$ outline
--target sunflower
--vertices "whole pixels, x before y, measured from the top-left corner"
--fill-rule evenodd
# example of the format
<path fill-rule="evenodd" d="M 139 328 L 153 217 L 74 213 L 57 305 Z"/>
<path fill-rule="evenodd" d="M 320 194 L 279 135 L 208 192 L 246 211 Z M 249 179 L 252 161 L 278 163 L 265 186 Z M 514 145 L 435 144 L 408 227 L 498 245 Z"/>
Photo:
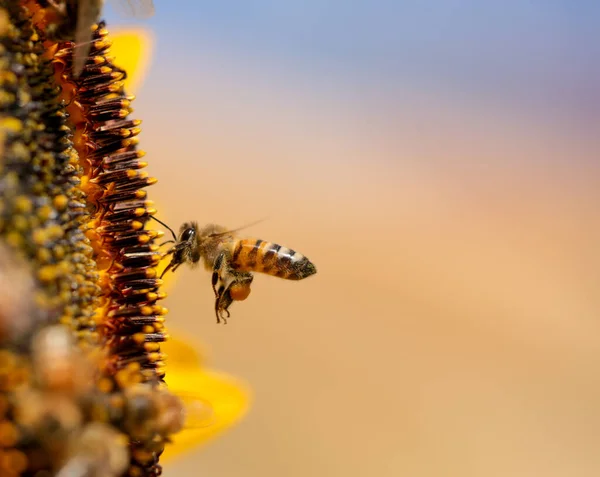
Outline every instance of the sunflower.
<path fill-rule="evenodd" d="M 138 146 L 141 121 L 130 118 L 136 85 L 144 68 L 150 37 L 138 31 L 126 31 L 112 38 L 103 22 L 94 26 L 87 59 L 81 75 L 72 74 L 78 45 L 57 36 L 57 16 L 52 2 L 0 0 L 0 283 L 0 475 L 80 475 L 133 476 L 160 475 L 160 455 L 173 456 L 215 436 L 239 420 L 246 411 L 249 394 L 245 386 L 227 375 L 207 370 L 195 344 L 169 338 L 166 329 L 165 285 L 157 273 L 163 254 L 160 248 L 161 232 L 152 228 L 151 218 L 157 211 L 147 191 L 157 180 L 143 171 L 147 164 Z"/>

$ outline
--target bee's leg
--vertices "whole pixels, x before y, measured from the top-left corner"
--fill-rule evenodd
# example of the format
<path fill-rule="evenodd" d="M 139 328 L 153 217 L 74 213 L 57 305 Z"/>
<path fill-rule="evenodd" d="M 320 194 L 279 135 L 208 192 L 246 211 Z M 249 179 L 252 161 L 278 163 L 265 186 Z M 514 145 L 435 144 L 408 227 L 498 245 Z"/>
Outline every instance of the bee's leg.
<path fill-rule="evenodd" d="M 219 300 L 218 297 L 215 301 L 215 312 L 217 321 L 216 322 L 218 325 L 220 322 L 220 314 L 221 312 L 219 308 Z M 226 322 L 225 323 L 226 325 Z"/>
<path fill-rule="evenodd" d="M 230 316 L 230 312 L 227 310 L 233 301 L 229 293 L 228 288 L 227 291 L 223 285 L 219 289 L 219 294 L 215 301 L 215 310 L 217 318 L 217 323 L 220 323 L 220 320 L 223 320 L 224 324 L 227 324 L 227 320 Z M 226 312 L 227 317 L 223 316 Z"/>
<path fill-rule="evenodd" d="M 217 291 L 216 286 L 218 282 L 221 277 L 221 271 L 229 269 L 229 255 L 227 251 L 222 251 L 218 256 L 214 263 L 213 268 L 212 278 L 211 279 L 212 283 L 212 287 L 216 297 L 220 296 Z"/>
<path fill-rule="evenodd" d="M 175 264 L 175 260 L 172 260 L 168 265 L 163 271 L 161 274 L 160 278 L 162 279 L 162 278 L 166 273 L 167 271 L 172 270 L 172 272 L 175 272 L 178 267 L 182 264 L 182 262 L 176 263 Z"/>
<path fill-rule="evenodd" d="M 167 266 L 163 271 L 160 276 L 160 279 L 162 279 L 162 278 L 172 267 L 174 272 L 175 268 L 173 268 L 173 262 L 172 262 L 167 265 Z"/>
<path fill-rule="evenodd" d="M 175 244 L 165 252 L 164 251 L 163 257 L 174 254 L 175 253 L 179 250 L 181 249 L 181 244 Z M 166 244 L 174 241 L 170 240 L 172 241 L 166 241 L 159 245 L 159 247 L 161 247 Z"/>
<path fill-rule="evenodd" d="M 212 287 L 216 297 L 218 297 L 218 295 L 216 287 L 217 284 L 219 279 L 219 274 L 217 271 L 213 271 L 212 276 L 212 280 L 211 278 L 212 283 Z"/>
<path fill-rule="evenodd" d="M 172 247 L 166 252 L 162 256 L 163 259 L 170 255 L 174 255 L 171 261 L 167 267 L 163 271 L 160 277 L 161 279 L 168 270 L 172 269 L 172 273 L 184 262 L 181 258 L 178 253 L 184 248 L 184 244 L 177 244 Z"/>
<path fill-rule="evenodd" d="M 217 324 L 222 320 L 226 323 L 225 312 L 228 319 L 230 315 L 228 309 L 233 302 L 237 300 L 244 300 L 250 292 L 250 285 L 253 279 L 252 273 L 236 271 L 231 265 L 231 254 L 227 251 L 222 251 L 215 261 L 213 268 L 212 281 L 212 285 L 215 296 L 215 311 L 217 315 Z"/>

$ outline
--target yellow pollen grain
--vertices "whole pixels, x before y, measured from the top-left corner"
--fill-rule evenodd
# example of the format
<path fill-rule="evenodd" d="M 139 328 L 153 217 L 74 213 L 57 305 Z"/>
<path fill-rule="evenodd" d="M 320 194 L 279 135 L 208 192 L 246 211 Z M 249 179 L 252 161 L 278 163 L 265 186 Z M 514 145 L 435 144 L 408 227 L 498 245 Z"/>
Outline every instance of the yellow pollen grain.
<path fill-rule="evenodd" d="M 38 259 L 41 263 L 45 263 L 49 262 L 52 258 L 52 253 L 49 249 L 45 248 L 39 248 L 36 254 Z"/>
<path fill-rule="evenodd" d="M 125 139 L 122 143 L 123 147 L 131 147 L 135 146 L 139 143 L 139 139 L 137 138 L 130 138 L 129 139 Z"/>
<path fill-rule="evenodd" d="M 162 359 L 161 353 L 157 352 L 149 352 L 147 356 L 150 362 L 156 362 Z"/>
<path fill-rule="evenodd" d="M 63 237 L 64 233 L 64 232 L 63 228 L 59 225 L 53 225 L 47 228 L 49 236 L 54 240 Z"/>
<path fill-rule="evenodd" d="M 11 246 L 15 248 L 19 248 L 24 242 L 23 236 L 20 233 L 16 232 L 9 232 L 6 236 L 6 242 Z"/>
<path fill-rule="evenodd" d="M 58 275 L 58 270 L 56 266 L 52 265 L 42 266 L 38 271 L 38 278 L 43 282 L 47 283 L 52 281 L 56 279 Z"/>
<path fill-rule="evenodd" d="M 159 343 L 153 342 L 148 342 L 144 344 L 144 350 L 147 352 L 156 352 L 160 350 L 160 346 Z"/>
<path fill-rule="evenodd" d="M 153 310 L 155 314 L 161 315 L 165 315 L 168 313 L 168 309 L 159 305 L 155 305 Z"/>
<path fill-rule="evenodd" d="M 152 313 L 152 307 L 150 306 L 142 306 L 142 308 L 140 310 L 141 314 L 145 316 L 150 316 Z"/>
<path fill-rule="evenodd" d="M 45 221 L 49 219 L 52 214 L 53 211 L 51 207 L 47 205 L 40 207 L 37 212 L 37 216 L 41 219 L 39 220 Z"/>
<path fill-rule="evenodd" d="M 15 216 L 13 220 L 13 225 L 16 230 L 20 231 L 24 231 L 29 228 L 28 227 L 28 222 L 26 218 L 22 216 Z"/>
<path fill-rule="evenodd" d="M 147 299 L 147 301 L 156 301 L 158 299 L 158 295 L 157 294 L 152 292 L 153 293 L 147 293 L 146 297 Z"/>
<path fill-rule="evenodd" d="M 55 258 L 60 260 L 64 258 L 66 254 L 66 251 L 64 247 L 59 245 L 58 245 L 53 248 L 53 253 Z"/>
<path fill-rule="evenodd" d="M 126 367 L 127 371 L 130 372 L 135 373 L 140 371 L 141 367 L 140 363 L 136 362 L 130 362 Z"/>
<path fill-rule="evenodd" d="M 132 383 L 131 382 L 131 381 L 129 373 L 125 370 L 119 370 L 115 375 L 115 380 L 117 384 L 120 388 L 125 388 Z"/>
<path fill-rule="evenodd" d="M 58 211 L 62 211 L 66 210 L 69 200 L 66 195 L 59 195 L 55 197 L 54 196 L 53 202 L 54 206 Z"/>
<path fill-rule="evenodd" d="M 116 92 L 120 91 L 123 87 L 124 86 L 124 82 L 122 81 L 117 81 L 109 86 L 109 91 L 112 92 Z"/>
<path fill-rule="evenodd" d="M 112 41 L 108 39 L 105 38 L 101 38 L 103 39 L 95 40 L 94 45 L 97 49 L 101 49 L 112 46 Z"/>
<path fill-rule="evenodd" d="M 41 245 L 45 243 L 47 239 L 47 234 L 45 229 L 38 229 L 33 232 L 32 236 L 33 242 L 37 245 Z"/>
<path fill-rule="evenodd" d="M 17 212 L 24 213 L 29 213 L 33 210 L 33 205 L 31 201 L 28 197 L 24 196 L 20 196 L 15 199 L 15 208 Z"/>
<path fill-rule="evenodd" d="M 0 129 L 4 129 L 14 133 L 20 132 L 23 128 L 23 123 L 19 119 L 12 117 L 7 117 L 0 120 Z"/>
<path fill-rule="evenodd" d="M 135 333 L 132 337 L 135 343 L 136 342 L 138 344 L 143 344 L 145 341 L 145 334 L 143 333 Z"/>

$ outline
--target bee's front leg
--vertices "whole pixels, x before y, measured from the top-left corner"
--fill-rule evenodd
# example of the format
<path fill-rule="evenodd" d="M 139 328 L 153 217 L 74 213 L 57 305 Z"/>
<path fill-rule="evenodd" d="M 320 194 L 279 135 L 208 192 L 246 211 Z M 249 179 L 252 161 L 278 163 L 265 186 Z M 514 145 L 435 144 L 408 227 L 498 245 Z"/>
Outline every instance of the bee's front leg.
<path fill-rule="evenodd" d="M 165 258 L 172 254 L 171 262 L 168 265 L 163 271 L 160 277 L 161 278 L 165 275 L 167 271 L 172 270 L 170 271 L 175 272 L 178 267 L 187 260 L 186 256 L 184 255 L 185 249 L 185 243 L 175 243 L 169 250 L 162 254 L 161 258 Z"/>

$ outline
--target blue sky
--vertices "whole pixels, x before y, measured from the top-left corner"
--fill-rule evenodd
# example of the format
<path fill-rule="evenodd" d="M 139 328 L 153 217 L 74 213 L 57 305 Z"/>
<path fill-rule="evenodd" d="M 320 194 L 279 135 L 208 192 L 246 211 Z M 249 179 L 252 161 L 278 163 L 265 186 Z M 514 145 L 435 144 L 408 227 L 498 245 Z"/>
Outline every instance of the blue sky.
<path fill-rule="evenodd" d="M 415 84 L 462 94 L 467 93 L 543 108 L 557 105 L 589 119 L 598 117 L 596 112 L 600 110 L 600 2 L 555 0 L 485 2 L 473 0 L 383 0 L 346 2 L 341 0 L 269 1 L 265 0 L 225 1 L 216 2 L 155 0 L 156 14 L 154 18 L 139 23 L 153 29 L 159 40 L 154 60 L 167 67 L 178 61 L 193 62 L 194 56 L 203 51 L 229 51 L 240 57 L 258 58 L 299 74 L 330 75 L 347 84 L 355 83 L 367 89 L 382 88 L 391 92 L 400 84 Z M 125 22 L 113 15 L 109 7 L 104 14 L 111 25 Z"/>

